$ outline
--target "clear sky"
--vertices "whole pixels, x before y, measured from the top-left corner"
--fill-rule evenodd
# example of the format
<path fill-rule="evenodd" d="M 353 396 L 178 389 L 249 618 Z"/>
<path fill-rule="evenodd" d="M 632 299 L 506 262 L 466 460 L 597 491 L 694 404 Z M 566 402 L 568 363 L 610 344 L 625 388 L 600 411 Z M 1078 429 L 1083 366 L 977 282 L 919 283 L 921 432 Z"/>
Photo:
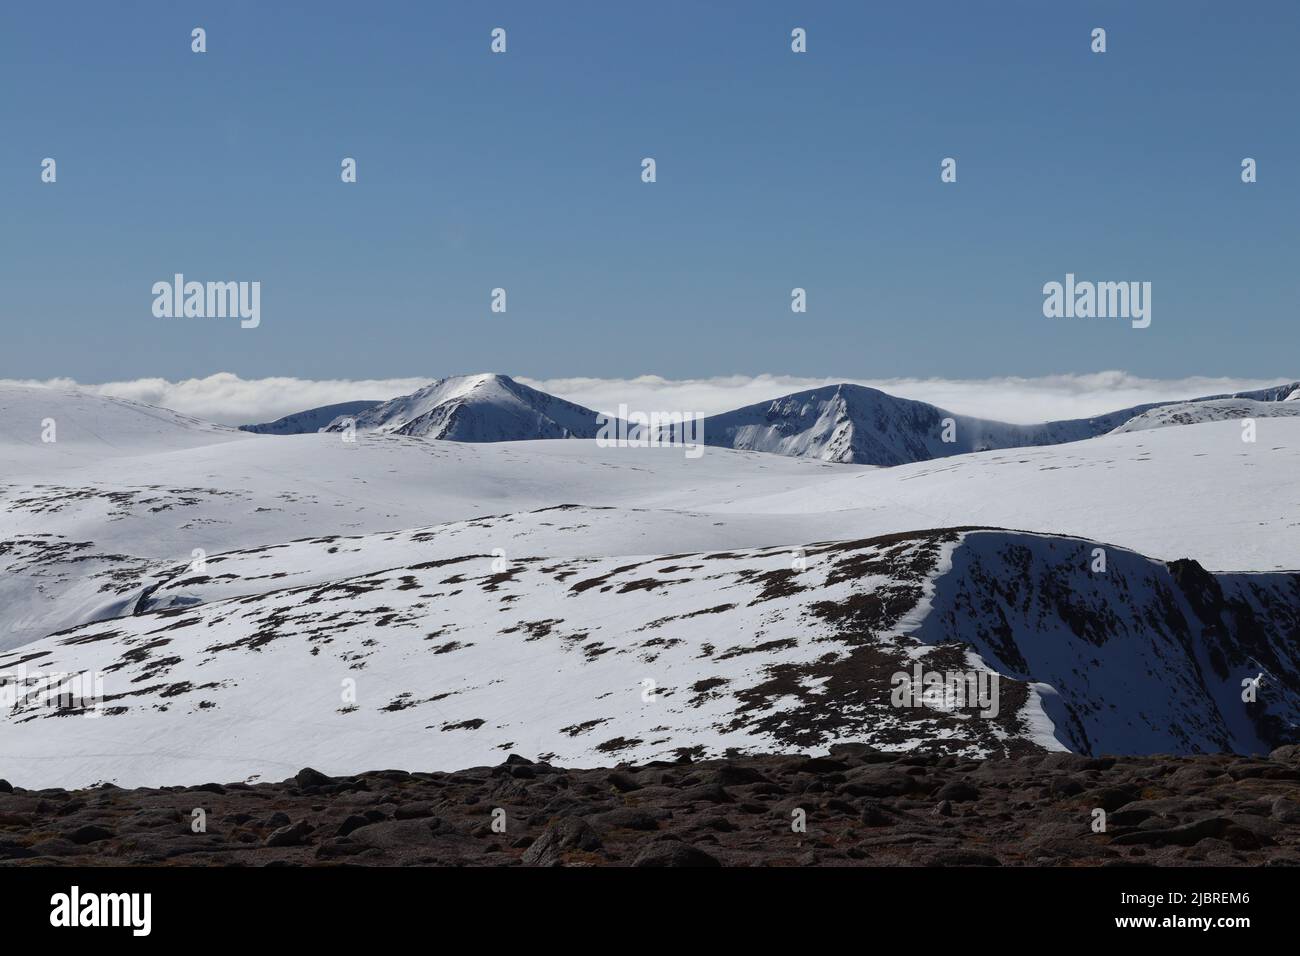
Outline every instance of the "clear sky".
<path fill-rule="evenodd" d="M 1291 0 L 1095 2 L 672 2 L 171 2 L 3 4 L 0 13 L 0 378 L 72 377 L 85 382 L 152 376 L 434 377 L 486 369 L 533 377 L 758 374 L 855 377 L 1044 375 L 1117 368 L 1145 376 L 1295 377 L 1300 203 L 1300 5 Z M 1045 319 L 1041 286 L 1070 272 L 1082 279 L 1151 281 L 1153 324 L 1140 331 L 1119 320 Z M 150 287 L 179 271 L 189 279 L 261 281 L 261 327 L 245 330 L 229 319 L 155 319 Z M 791 287 L 808 289 L 808 314 L 790 313 Z M 489 53 L 491 28 L 508 30 L 508 53 Z M 808 29 L 808 54 L 790 52 L 790 29 Z M 507 288 L 508 313 L 489 312 L 489 291 Z M 340 182 L 342 157 L 357 158 L 358 183 Z M 940 160 L 957 158 L 958 182 L 940 183 Z M 1090 30 L 1106 27 L 1108 52 L 1090 52 Z M 206 28 L 208 53 L 190 52 L 192 27 Z M 1240 161 L 1257 159 L 1259 182 L 1241 183 Z M 56 158 L 58 183 L 40 182 L 42 158 Z M 644 156 L 658 161 L 658 182 L 640 182 Z"/>

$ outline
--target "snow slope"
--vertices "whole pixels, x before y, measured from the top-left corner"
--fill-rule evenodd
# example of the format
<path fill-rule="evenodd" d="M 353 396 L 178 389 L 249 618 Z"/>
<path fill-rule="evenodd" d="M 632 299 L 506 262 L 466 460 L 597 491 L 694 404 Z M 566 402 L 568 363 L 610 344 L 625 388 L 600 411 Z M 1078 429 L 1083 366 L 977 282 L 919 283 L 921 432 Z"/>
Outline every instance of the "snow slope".
<path fill-rule="evenodd" d="M 253 433 L 285 435 L 317 432 L 339 417 L 352 416 L 378 406 L 382 402 L 361 400 L 328 405 L 299 412 L 282 417 L 272 422 L 239 426 L 239 430 Z"/>
<path fill-rule="evenodd" d="M 1294 479 L 1300 464 L 1300 419 L 1270 418 L 1257 421 L 1256 442 L 1244 442 L 1238 422 L 1224 421 L 1106 436 L 1061 446 L 1002 450 L 842 475 L 829 474 L 814 490 L 757 494 L 717 510 L 776 515 L 802 514 L 812 521 L 833 515 L 841 536 L 863 536 L 899 530 L 973 523 L 1059 534 L 1076 534 L 1111 542 L 1165 560 L 1191 556 L 1211 570 L 1279 570 L 1300 568 L 1300 484 Z"/>
<path fill-rule="evenodd" d="M 445 378 L 411 394 L 392 399 L 354 417 L 357 431 L 375 430 L 388 433 L 465 442 L 488 442 L 564 438 L 595 438 L 600 428 L 596 412 L 520 384 L 506 376 L 493 373 Z M 342 431 L 347 424 L 340 420 L 329 425 L 326 431 Z"/>
<path fill-rule="evenodd" d="M 993 531 L 935 532 L 808 546 L 802 571 L 783 549 L 588 560 L 533 558 L 494 566 L 487 555 L 431 560 L 310 586 L 94 623 L 0 656 L 0 669 L 103 674 L 102 716 L 89 718 L 73 700 L 60 712 L 35 699 L 17 707 L 0 739 L 5 775 L 28 786 L 77 785 L 104 779 L 125 785 L 284 777 L 303 764 L 339 775 L 377 766 L 441 769 L 488 764 L 515 750 L 574 766 L 740 751 L 820 751 L 841 740 L 865 741 L 887 750 L 927 746 L 968 755 L 1024 752 L 1037 748 L 1137 752 L 1254 751 L 1294 738 L 1300 717 L 1300 577 L 1292 575 L 1211 576 L 1189 561 L 1172 567 L 1111 547 L 1105 574 L 1089 570 L 1095 542 Z M 998 713 L 980 716 L 975 707 L 896 707 L 891 699 L 895 676 L 920 664 L 925 670 L 998 672 Z M 1240 702 L 1240 681 L 1265 675 L 1257 704 Z"/>
<path fill-rule="evenodd" d="M 44 475 L 88 462 L 187 449 L 236 440 L 242 437 L 238 431 L 143 403 L 94 395 L 80 390 L 41 386 L 0 385 L 0 464 L 0 481 L 21 470 L 28 461 L 37 467 L 34 473 Z"/>

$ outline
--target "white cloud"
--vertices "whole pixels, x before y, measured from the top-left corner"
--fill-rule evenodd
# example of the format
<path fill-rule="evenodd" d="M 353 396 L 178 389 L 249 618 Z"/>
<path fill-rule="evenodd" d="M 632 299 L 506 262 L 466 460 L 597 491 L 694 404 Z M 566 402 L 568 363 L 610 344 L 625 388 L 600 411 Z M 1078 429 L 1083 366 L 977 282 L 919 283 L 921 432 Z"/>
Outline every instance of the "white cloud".
<path fill-rule="evenodd" d="M 340 380 L 312 380 L 284 377 L 245 379 L 231 373 L 222 372 L 205 377 L 172 382 L 159 377 L 97 384 L 78 383 L 70 379 L 16 382 L 8 379 L 4 384 L 46 385 L 79 388 L 106 396 L 129 399 L 169 408 L 189 415 L 224 424 L 245 424 L 269 421 L 297 411 L 347 401 L 366 399 L 386 399 L 415 390 L 429 383 L 430 379 Z"/>
<path fill-rule="evenodd" d="M 648 375 L 629 379 L 585 378 L 537 379 L 518 377 L 520 382 L 603 412 L 615 412 L 621 402 L 632 410 L 718 413 L 802 390 L 843 382 L 872 386 L 899 396 L 926 401 L 958 413 L 1023 423 L 1089 416 L 1147 402 L 1175 400 L 1282 384 L 1282 380 L 1196 377 L 1151 380 L 1116 370 L 1089 374 L 981 379 L 871 379 L 815 378 L 779 375 L 735 376 L 677 380 Z M 344 401 L 391 398 L 428 385 L 432 378 L 310 380 L 287 377 L 247 379 L 225 372 L 174 382 L 159 378 L 85 385 L 66 379 L 17 382 L 9 380 L 3 383 L 78 387 L 101 394 L 147 402 L 227 425 L 269 421 L 294 412 Z"/>

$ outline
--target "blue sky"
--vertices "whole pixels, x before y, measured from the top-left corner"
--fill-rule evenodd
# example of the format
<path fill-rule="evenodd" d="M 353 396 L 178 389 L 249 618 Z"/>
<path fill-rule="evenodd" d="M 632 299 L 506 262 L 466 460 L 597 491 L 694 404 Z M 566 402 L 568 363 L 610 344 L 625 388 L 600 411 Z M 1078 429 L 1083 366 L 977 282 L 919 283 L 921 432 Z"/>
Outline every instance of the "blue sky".
<path fill-rule="evenodd" d="M 670 2 L 220 3 L 5 4 L 0 11 L 0 378 L 72 377 L 84 382 L 214 374 L 363 379 L 497 370 L 533 378 L 726 375 L 994 377 L 1123 370 L 1145 376 L 1295 377 L 1300 153 L 1300 4 L 1205 2 Z M 1083 279 L 1151 281 L 1153 324 L 1043 318 L 1041 286 L 1070 272 Z M 243 331 L 234 320 L 154 318 L 150 287 L 180 271 L 193 280 L 260 280 L 262 326 Z M 340 183 L 341 157 L 358 159 L 359 183 Z M 808 289 L 809 313 L 790 313 L 791 287 Z M 507 28 L 509 52 L 490 54 L 489 31 Z M 1240 183 L 1242 157 L 1258 159 L 1259 183 Z M 508 313 L 489 312 L 489 291 L 508 289 Z M 792 27 L 808 29 L 808 54 L 790 52 Z M 957 158 L 958 183 L 939 182 L 939 161 Z M 1107 28 L 1108 53 L 1090 53 L 1089 31 Z M 207 29 L 208 53 L 190 53 L 192 27 Z M 658 183 L 639 181 L 643 156 L 657 159 Z M 58 183 L 40 183 L 40 161 L 57 159 Z"/>

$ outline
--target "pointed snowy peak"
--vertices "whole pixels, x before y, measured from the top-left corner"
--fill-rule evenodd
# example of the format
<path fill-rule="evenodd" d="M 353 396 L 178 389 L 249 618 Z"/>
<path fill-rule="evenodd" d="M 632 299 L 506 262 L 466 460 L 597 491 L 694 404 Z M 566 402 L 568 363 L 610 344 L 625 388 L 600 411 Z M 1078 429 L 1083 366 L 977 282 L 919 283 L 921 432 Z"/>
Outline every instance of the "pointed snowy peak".
<path fill-rule="evenodd" d="M 358 431 L 370 431 L 465 442 L 487 442 L 571 438 L 594 438 L 601 427 L 597 412 L 521 384 L 504 375 L 487 373 L 445 378 L 412 393 L 378 405 L 359 414 L 335 419 L 323 431 L 343 431 L 352 418 Z"/>

